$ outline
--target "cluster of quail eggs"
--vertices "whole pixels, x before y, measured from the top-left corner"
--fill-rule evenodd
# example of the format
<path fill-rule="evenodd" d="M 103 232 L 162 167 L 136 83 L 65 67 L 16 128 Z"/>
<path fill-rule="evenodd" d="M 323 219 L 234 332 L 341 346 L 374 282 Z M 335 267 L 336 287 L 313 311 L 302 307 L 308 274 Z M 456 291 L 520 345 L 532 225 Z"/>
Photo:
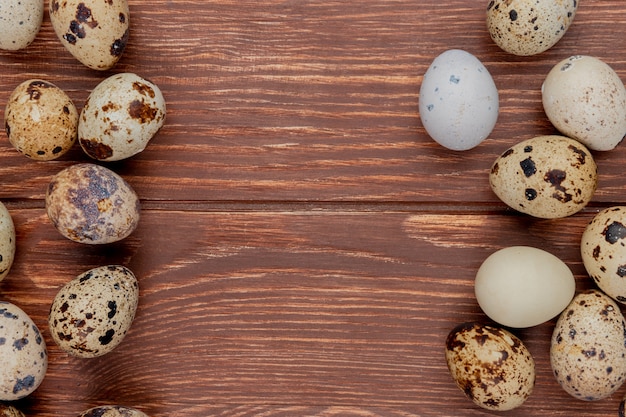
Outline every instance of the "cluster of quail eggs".
<path fill-rule="evenodd" d="M 547 251 L 529 246 L 513 246 L 500 249 L 483 261 L 475 276 L 475 294 L 478 305 L 493 324 L 470 322 L 457 325 L 448 335 L 444 352 L 448 368 L 457 385 L 476 405 L 489 410 L 505 411 L 521 406 L 530 396 L 534 388 L 536 375 L 533 357 L 521 339 L 512 333 L 517 329 L 533 327 L 556 318 L 550 345 L 550 363 L 555 380 L 572 397 L 586 401 L 600 400 L 614 394 L 626 380 L 626 321 L 620 308 L 626 301 L 626 207 L 611 207 L 598 213 L 585 229 L 579 246 L 584 267 L 598 287 L 577 294 L 574 275 L 563 261 Z M 591 201 L 598 185 L 598 169 L 591 152 L 613 150 L 626 135 L 626 88 L 616 72 L 606 63 L 593 56 L 575 55 L 555 64 L 546 76 L 540 93 L 546 117 L 559 133 L 529 138 L 509 148 L 496 158 L 489 173 L 489 183 L 495 195 L 510 208 L 535 218 L 560 219 L 576 214 Z M 424 75 L 420 91 L 419 111 L 423 126 L 431 138 L 445 148 L 461 152 L 476 147 L 489 136 L 496 124 L 499 111 L 498 89 L 487 68 L 470 52 L 452 49 L 436 57 Z M 573 20 L 579 4 L 579 0 L 490 0 L 486 12 L 487 30 L 492 40 L 505 52 L 519 56 L 537 55 L 554 46 L 565 34 Z"/>
<path fill-rule="evenodd" d="M 130 184 L 103 163 L 129 158 L 143 151 L 165 122 L 166 110 L 165 100 L 158 86 L 134 73 L 123 72 L 109 76 L 95 85 L 80 112 L 66 92 L 48 80 L 29 78 L 18 85 L 8 99 L 4 113 L 6 134 L 11 145 L 21 154 L 34 161 L 50 161 L 62 156 L 77 144 L 93 162 L 77 163 L 62 170 L 51 178 L 45 194 L 45 206 L 49 220 L 61 235 L 77 243 L 99 245 L 115 242 L 128 237 L 138 225 L 140 214 L 140 200 Z M 72 279 L 59 289 L 51 304 L 48 320 L 50 336 L 58 348 L 69 355 L 80 358 L 95 358 L 109 353 L 121 343 L 134 321 L 139 299 L 139 284 L 132 271 L 123 265 L 106 265 L 93 268 Z M 127 0 L 49 0 L 48 8 L 51 24 L 61 43 L 80 63 L 93 70 L 107 70 L 113 68 L 123 53 L 129 38 L 130 13 Z M 24 416 L 21 412 L 7 403 L 27 396 L 35 391 L 44 379 L 48 364 L 47 346 L 39 329 L 26 312 L 12 303 L 0 301 L 0 416 Z M 0 49 L 15 51 L 28 47 L 39 33 L 44 15 L 44 0 L 7 0 L 0 9 Z M 15 256 L 16 242 L 15 228 L 9 210 L 0 202 L 0 281 L 9 273 Z M 128 416 L 148 417 L 140 411 L 118 405 L 105 405 L 84 411 L 79 417 L 99 416 L 116 417 Z"/>

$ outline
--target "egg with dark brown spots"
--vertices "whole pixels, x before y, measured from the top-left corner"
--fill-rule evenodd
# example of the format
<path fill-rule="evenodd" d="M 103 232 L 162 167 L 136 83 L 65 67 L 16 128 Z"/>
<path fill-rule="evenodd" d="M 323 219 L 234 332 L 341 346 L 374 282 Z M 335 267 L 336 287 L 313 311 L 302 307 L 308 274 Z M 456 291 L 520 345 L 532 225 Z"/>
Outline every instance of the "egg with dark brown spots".
<path fill-rule="evenodd" d="M 56 345 L 64 351 L 76 357 L 91 358 L 101 356 L 112 351 L 120 344 L 129 330 L 134 319 L 138 303 L 139 291 L 137 279 L 129 269 L 123 266 L 112 265 L 92 269 L 80 275 L 62 287 L 55 296 L 49 314 L 49 323 L 50 333 Z"/>
<path fill-rule="evenodd" d="M 589 150 L 578 141 L 560 135 L 547 135 L 525 140 L 511 147 L 498 157 L 492 166 L 489 177 L 490 185 L 494 193 L 511 208 L 535 217 L 550 219 L 567 217 L 580 211 L 592 200 L 598 181 L 597 166 Z"/>
<path fill-rule="evenodd" d="M 5 110 L 5 127 L 8 138 L 12 146 L 25 156 L 38 161 L 46 161 L 58 158 L 70 150 L 76 141 L 78 122 L 78 112 L 71 98 L 60 88 L 54 84 L 40 79 L 29 79 L 19 84 L 9 97 Z"/>
<path fill-rule="evenodd" d="M 476 405 L 489 410 L 505 411 L 519 407 L 527 400 L 533 391 L 536 377 L 534 360 L 530 352 L 520 339 L 505 329 L 478 323 L 471 322 L 461 324 L 453 329 L 447 337 L 445 354 L 448 368 L 457 385 Z"/>
<path fill-rule="evenodd" d="M 55 228 L 64 236 L 73 241 L 88 244 L 105 244 L 115 242 L 126 238 L 134 231 L 138 224 L 140 216 L 140 201 L 132 187 L 120 176 L 108 168 L 94 164 L 83 163 L 73 165 L 62 170 L 51 179 L 46 192 L 45 203 L 48 216 Z"/>
<path fill-rule="evenodd" d="M 161 91 L 157 85 L 133 73 L 120 73 L 112 76 L 102 81 L 90 94 L 81 113 L 78 128 L 78 135 L 80 145 L 87 155 L 94 159 L 102 161 L 115 161 L 131 157 L 144 150 L 150 141 L 154 137 L 164 124 L 166 116 L 166 103 Z"/>
<path fill-rule="evenodd" d="M 98 406 L 87 410 L 81 413 L 78 417 L 149 417 L 146 414 L 134 408 L 118 405 L 104 405 L 102 406 Z"/>
<path fill-rule="evenodd" d="M 626 206 L 615 206 L 604 209 L 597 214 L 586 227 L 583 233 L 581 241 L 581 254 L 584 265 L 589 275 L 595 282 L 601 290 L 614 299 L 621 303 L 626 304 Z"/>
<path fill-rule="evenodd" d="M 111 69 L 120 59 L 128 43 L 130 30 L 130 12 L 127 0 L 50 0 L 48 9 L 52 26 L 57 36 L 65 48 L 80 62 L 91 69 L 100 70 Z"/>
<path fill-rule="evenodd" d="M 593 289 L 578 294 L 561 314 L 554 328 L 551 340 L 550 353 L 551 366 L 557 381 L 566 392 L 577 399 L 588 401 L 600 400 L 610 396 L 620 388 L 626 378 L 626 322 L 617 303 L 601 291 Z"/>
<path fill-rule="evenodd" d="M 503 50 L 514 55 L 525 56 L 536 55 L 549 49 L 557 43 L 566 33 L 573 21 L 578 7 L 579 0 L 490 0 L 487 7 L 487 27 L 492 40 Z"/>
<path fill-rule="evenodd" d="M 0 404 L 0 417 L 25 417 L 23 413 L 16 408 L 12 406 L 3 404 Z"/>
<path fill-rule="evenodd" d="M 48 359 L 46 344 L 38 328 L 31 318 L 20 307 L 8 302 L 0 301 L 0 401 L 12 401 L 21 399 L 33 393 L 43 381 L 47 371 Z"/>

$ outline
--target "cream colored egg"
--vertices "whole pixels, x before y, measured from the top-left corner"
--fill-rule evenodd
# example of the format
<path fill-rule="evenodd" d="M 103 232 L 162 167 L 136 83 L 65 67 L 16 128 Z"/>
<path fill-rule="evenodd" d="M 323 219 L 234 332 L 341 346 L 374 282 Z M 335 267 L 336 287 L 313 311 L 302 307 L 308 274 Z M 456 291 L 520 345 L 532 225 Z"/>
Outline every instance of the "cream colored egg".
<path fill-rule="evenodd" d="M 492 39 L 501 49 L 512 54 L 522 56 L 536 55 L 549 49 L 557 43 L 566 33 L 573 21 L 579 4 L 579 0 L 492 0 L 488 2 L 487 13 L 487 27 Z"/>
<path fill-rule="evenodd" d="M 478 323 L 463 323 L 452 330 L 447 337 L 445 353 L 448 368 L 457 385 L 476 405 L 489 410 L 504 411 L 511 410 L 520 406 L 529 398 L 533 391 L 536 377 L 534 360 L 530 352 L 518 337 L 504 329 Z"/>
<path fill-rule="evenodd" d="M 537 248 L 525 246 L 512 246 L 494 252 L 482 263 L 475 277 L 475 293 L 477 301 L 486 315 L 496 322 L 508 327 L 517 328 L 525 328 L 541 324 L 557 316 L 571 301 L 575 292 L 575 278 L 568 266 L 557 257 L 546 251 Z"/>
<path fill-rule="evenodd" d="M 116 405 L 104 405 L 102 406 L 95 407 L 81 413 L 78 417 L 149 417 L 146 414 L 134 408 L 124 406 Z"/>
<path fill-rule="evenodd" d="M 67 50 L 79 61 L 87 67 L 97 70 L 106 70 L 112 68 L 120 59 L 126 47 L 129 38 L 130 28 L 130 12 L 127 0 L 49 0 L 49 13 L 51 22 L 56 35 Z"/>
<path fill-rule="evenodd" d="M 54 298 L 49 315 L 49 323 L 50 333 L 55 343 L 64 351 L 74 356 L 86 358 L 98 357 L 110 352 L 120 344 L 129 330 L 134 319 L 138 303 L 138 283 L 134 275 L 127 267 L 112 265 L 92 269 L 80 275 L 63 286 Z"/>
<path fill-rule="evenodd" d="M 580 400 L 593 401 L 607 398 L 619 389 L 626 378 L 626 323 L 618 305 L 608 296 L 597 290 L 589 290 L 576 296 L 569 305 L 561 314 L 554 328 L 551 340 L 550 353 L 551 366 L 557 381 L 568 394 Z"/>
<path fill-rule="evenodd" d="M 554 66 L 548 74 L 542 86 L 542 100 L 545 113 L 552 124 L 564 135 L 579 141 L 591 150 L 606 151 L 613 149 L 620 143 L 626 134 L 626 88 L 617 73 L 606 63 L 595 57 L 578 55 L 563 60 Z"/>
<path fill-rule="evenodd" d="M 3 0 L 0 9 L 0 49 L 9 50 L 13 51 L 23 49 L 30 45 L 34 40 L 39 32 L 42 24 L 44 13 L 44 0 Z"/>
<path fill-rule="evenodd" d="M 138 196 L 129 184 L 120 176 L 108 168 L 93 164 L 84 163 L 73 165 L 63 170 L 54 176 L 48 186 L 45 199 L 46 211 L 51 222 L 62 235 L 73 241 L 86 244 L 105 244 L 115 242 L 126 238 L 134 231 L 138 224 L 140 216 L 140 202 Z"/>
<path fill-rule="evenodd" d="M 563 136 L 551 135 L 536 137 L 519 143 L 511 147 L 498 157 L 492 166 L 489 178 L 491 188 L 498 197 L 511 208 L 538 218 L 561 218 L 575 214 L 586 206 L 591 200 L 596 190 L 598 178 L 596 164 L 589 150 L 579 142 Z"/>
<path fill-rule="evenodd" d="M 47 371 L 48 359 L 45 341 L 36 325 L 24 311 L 12 303 L 0 301 L 0 401 L 14 401 L 25 397 L 33 393 L 43 381 Z"/>
<path fill-rule="evenodd" d="M 131 157 L 144 150 L 150 141 L 164 124 L 166 115 L 166 105 L 164 97 L 157 85 L 133 73 L 120 73 L 109 77 L 96 86 L 89 96 L 80 115 L 78 130 L 79 143 L 85 153 L 96 160 L 107 161 L 115 161 Z"/>
<path fill-rule="evenodd" d="M 2 281 L 9 273 L 15 259 L 16 247 L 16 233 L 14 223 L 9 211 L 3 203 L 0 203 L 0 281 Z"/>
<path fill-rule="evenodd" d="M 5 111 L 5 129 L 10 142 L 20 153 L 34 160 L 45 161 L 56 159 L 71 149 L 76 140 L 78 123 L 78 112 L 73 102 L 65 92 L 55 85 L 47 81 L 36 79 L 30 79 L 19 84 L 13 91 L 8 100 Z"/>
<path fill-rule="evenodd" d="M 581 240 L 581 254 L 584 265 L 589 275 L 596 283 L 601 290 L 614 299 L 626 305 L 626 206 L 614 206 L 600 211 L 585 228 Z"/>

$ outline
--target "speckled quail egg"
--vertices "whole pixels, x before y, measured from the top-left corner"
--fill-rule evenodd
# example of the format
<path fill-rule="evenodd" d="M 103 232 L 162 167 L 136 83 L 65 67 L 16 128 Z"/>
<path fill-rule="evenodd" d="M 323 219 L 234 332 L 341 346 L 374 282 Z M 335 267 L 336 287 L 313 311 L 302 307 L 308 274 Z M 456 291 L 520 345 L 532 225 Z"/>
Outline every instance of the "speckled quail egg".
<path fill-rule="evenodd" d="M 626 323 L 618 305 L 610 297 L 598 290 L 589 290 L 577 295 L 559 317 L 552 334 L 550 350 L 550 361 L 556 379 L 565 391 L 575 398 L 588 401 L 598 400 L 608 397 L 620 388 L 626 378 Z"/>
<path fill-rule="evenodd" d="M 557 135 L 547 135 L 525 140 L 511 147 L 498 157 L 492 166 L 489 178 L 491 188 L 498 197 L 511 208 L 538 218 L 562 218 L 577 213 L 589 203 L 595 192 L 598 180 L 597 166 L 589 150 L 582 144 L 570 138 Z"/>
<path fill-rule="evenodd" d="M 10 213 L 4 204 L 0 202 L 0 281 L 2 281 L 8 274 L 15 258 L 16 248 L 16 236 L 15 227 Z"/>
<path fill-rule="evenodd" d="M 538 54 L 547 50 L 556 44 L 564 35 L 573 22 L 578 6 L 579 0 L 490 0 L 487 9 L 487 27 L 493 41 L 503 50 L 514 55 L 527 56 Z"/>
<path fill-rule="evenodd" d="M 581 254 L 584 265 L 589 275 L 596 283 L 601 290 L 614 299 L 626 305 L 626 206 L 615 206 L 600 211 L 585 228 L 581 240 Z"/>
<path fill-rule="evenodd" d="M 38 328 L 30 317 L 20 308 L 9 302 L 0 301 L 0 401 L 14 401 L 25 397 L 34 392 L 42 382 L 46 374 L 48 363 L 46 344 Z"/>
<path fill-rule="evenodd" d="M 81 112 L 78 128 L 78 135 L 80 145 L 87 155 L 97 160 L 106 161 L 116 161 L 130 157 L 144 150 L 149 142 L 164 124 L 166 115 L 166 106 L 164 98 L 159 88 L 153 83 L 133 73 L 120 73 L 103 80 L 90 94 Z"/>
<path fill-rule="evenodd" d="M 44 13 L 44 0 L 3 0 L 0 10 L 0 49 L 15 51 L 26 48 L 33 42 L 40 30 L 42 24 Z"/>
<path fill-rule="evenodd" d="M 15 407 L 3 404 L 0 404 L 0 417 L 25 417 L 23 413 L 17 409 Z"/>
<path fill-rule="evenodd" d="M 445 356 L 449 370 L 457 385 L 476 405 L 489 410 L 505 411 L 517 408 L 525 402 L 533 391 L 535 382 L 535 363 L 532 355 L 520 339 L 505 329 L 473 322 L 457 325 L 449 334 L 446 340 Z"/>
<path fill-rule="evenodd" d="M 66 168 L 53 177 L 47 189 L 45 201 L 48 216 L 52 223 L 62 235 L 73 241 L 88 244 L 104 244 L 122 240 L 131 234 L 138 224 L 140 215 L 140 203 L 137 195 L 130 185 L 120 176 L 108 168 L 88 163 L 81 163 Z"/>
<path fill-rule="evenodd" d="M 136 409 L 124 406 L 116 405 L 104 405 L 102 406 L 95 407 L 81 413 L 78 417 L 149 417 L 146 414 Z"/>
<path fill-rule="evenodd" d="M 23 82 L 16 87 L 8 99 L 5 111 L 5 129 L 10 142 L 19 152 L 32 159 L 43 161 L 55 159 L 66 153 L 72 147 L 76 140 L 78 123 L 78 111 L 70 98 L 62 89 L 51 83 L 43 80 L 32 79 Z"/>
<path fill-rule="evenodd" d="M 463 50 L 453 49 L 444 52 L 435 58 L 424 75 L 419 94 L 419 112 L 422 123 L 429 136 L 443 147 L 457 151 L 465 151 L 477 146 L 488 137 L 494 128 L 499 114 L 499 94 L 493 79 L 485 66 L 473 55 Z"/>
<path fill-rule="evenodd" d="M 49 323 L 50 333 L 54 341 L 63 351 L 77 357 L 90 358 L 101 356 L 112 351 L 121 343 L 130 328 L 137 309 L 139 292 L 138 283 L 134 275 L 127 267 L 112 265 L 92 269 L 80 275 L 62 287 L 54 298 L 49 315 Z"/>
<path fill-rule="evenodd" d="M 548 74 L 542 86 L 542 100 L 545 113 L 552 124 L 564 135 L 579 141 L 592 150 L 607 151 L 615 148 L 622 140 L 626 134 L 626 88 L 617 73 L 606 63 L 595 57 L 578 55 L 563 60 L 554 66 Z"/>
<path fill-rule="evenodd" d="M 100 70 L 106 70 L 112 68 L 120 59 L 126 47 L 129 38 L 130 28 L 130 12 L 127 0 L 49 0 L 49 13 L 52 26 L 57 36 L 66 49 L 80 62 L 91 69 Z"/>
<path fill-rule="evenodd" d="M 575 278 L 568 266 L 556 256 L 541 249 L 525 246 L 512 246 L 495 251 L 483 262 L 477 272 L 475 280 L 475 294 L 478 303 L 487 316 L 496 322 L 507 327 L 524 328 L 539 325 L 559 315 L 575 295 Z"/>

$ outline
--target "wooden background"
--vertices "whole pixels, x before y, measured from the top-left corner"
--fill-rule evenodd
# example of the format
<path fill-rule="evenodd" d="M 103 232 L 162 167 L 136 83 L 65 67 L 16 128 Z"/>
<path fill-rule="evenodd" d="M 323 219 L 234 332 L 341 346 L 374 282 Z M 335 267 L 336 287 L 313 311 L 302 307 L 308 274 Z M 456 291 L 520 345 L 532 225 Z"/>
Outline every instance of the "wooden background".
<path fill-rule="evenodd" d="M 43 197 L 51 175 L 76 162 L 89 161 L 78 146 L 56 162 L 34 162 L 16 152 L 3 134 L 0 140 L 0 200 L 9 208 L 17 228 L 17 255 L 10 275 L 0 283 L 0 298 L 21 306 L 41 328 L 48 345 L 50 362 L 47 377 L 34 395 L 15 403 L 27 416 L 73 416 L 94 405 L 117 403 L 139 408 L 152 417 L 261 416 L 476 416 L 495 415 L 474 406 L 454 384 L 444 361 L 444 339 L 459 322 L 485 319 L 473 296 L 473 277 L 482 260 L 497 249 L 515 244 L 539 247 L 559 256 L 575 272 L 578 290 L 592 286 L 581 262 L 578 245 L 583 228 L 602 207 L 626 203 L 626 146 L 595 155 L 601 181 L 593 201 L 584 211 L 563 220 L 539 220 L 510 211 L 489 189 L 488 172 L 495 158 L 511 145 L 537 135 L 555 133 L 542 111 L 540 87 L 551 66 L 573 54 L 593 55 L 606 61 L 626 81 L 626 6 L 622 0 L 583 0 L 569 33 L 552 49 L 538 56 L 524 58 L 507 55 L 491 42 L 485 26 L 486 1 L 448 0 L 313 0 L 131 0 L 131 34 L 128 49 L 115 69 L 102 73 L 84 68 L 65 51 L 53 32 L 47 13 L 40 34 L 28 50 L 0 53 L 0 108 L 17 84 L 29 78 L 43 78 L 65 89 L 80 110 L 88 94 L 106 76 L 127 70 L 148 78 L 161 87 L 168 105 L 168 122 L 143 153 L 125 161 L 107 164 L 133 185 L 144 204 L 139 228 L 125 241 L 97 248 L 70 242 L 55 231 L 45 215 Z M 65 282 L 92 267 L 117 263 L 130 267 L 140 281 L 140 303 L 135 321 L 123 344 L 107 356 L 90 360 L 69 357 L 54 345 L 47 329 L 47 313 L 54 295 Z M 466 49 L 484 62 L 499 88 L 501 113 L 491 137 L 473 150 L 458 153 L 441 148 L 426 135 L 418 116 L 418 94 L 422 76 L 435 56 L 449 48 Z M 537 362 L 537 381 L 533 397 L 507 416 L 615 416 L 626 386 L 609 398 L 592 404 L 572 399 L 556 384 L 549 366 L 549 342 L 553 321 L 515 333 L 527 344 Z"/>

